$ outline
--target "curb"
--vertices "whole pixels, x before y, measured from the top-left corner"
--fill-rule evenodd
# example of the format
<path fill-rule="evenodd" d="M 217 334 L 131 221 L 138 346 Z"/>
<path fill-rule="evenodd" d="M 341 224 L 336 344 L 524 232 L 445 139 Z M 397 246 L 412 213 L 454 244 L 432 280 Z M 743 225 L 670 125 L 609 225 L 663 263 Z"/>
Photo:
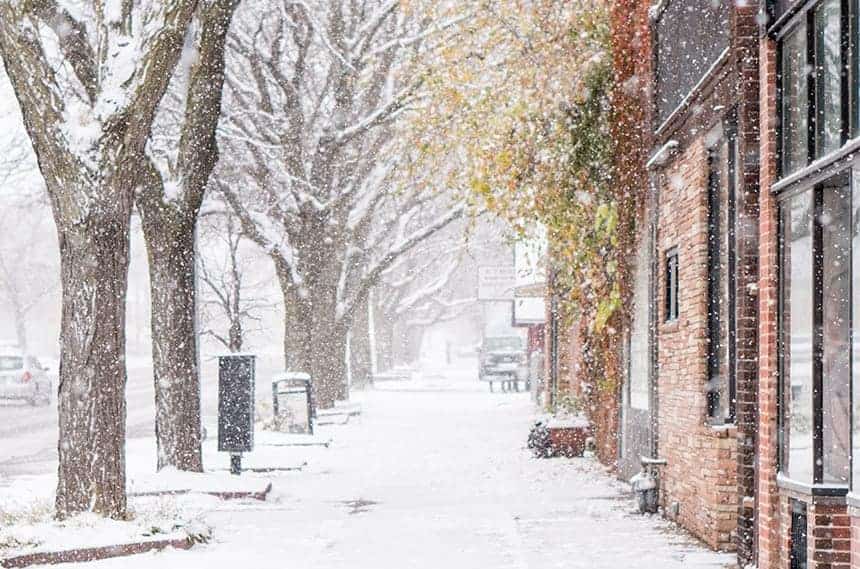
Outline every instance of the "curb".
<path fill-rule="evenodd" d="M 315 423 L 319 426 L 344 425 L 348 424 L 350 419 L 351 415 L 345 414 L 339 415 L 330 415 L 322 418 L 330 420 L 319 420 Z M 341 421 L 335 420 L 340 417 L 342 417 Z"/>
<path fill-rule="evenodd" d="M 302 442 L 268 443 L 260 444 L 260 446 L 275 447 L 321 447 L 328 448 L 332 441 L 328 441 L 326 442 Z"/>
<path fill-rule="evenodd" d="M 52 565 L 64 563 L 79 563 L 140 554 L 152 551 L 159 551 L 169 548 L 188 550 L 192 548 L 198 541 L 190 537 L 182 538 L 141 542 L 49 552 L 41 552 L 21 555 L 0 559 L 0 567 L 7 568 L 20 568 L 35 565 Z"/>
<path fill-rule="evenodd" d="M 236 491 L 232 492 L 226 491 L 194 491 L 190 489 L 156 491 L 135 493 L 130 493 L 128 497 L 146 497 L 169 496 L 196 494 L 213 496 L 223 500 L 233 500 L 252 499 L 260 501 L 265 501 L 272 489 L 272 483 L 270 483 L 261 491 Z"/>

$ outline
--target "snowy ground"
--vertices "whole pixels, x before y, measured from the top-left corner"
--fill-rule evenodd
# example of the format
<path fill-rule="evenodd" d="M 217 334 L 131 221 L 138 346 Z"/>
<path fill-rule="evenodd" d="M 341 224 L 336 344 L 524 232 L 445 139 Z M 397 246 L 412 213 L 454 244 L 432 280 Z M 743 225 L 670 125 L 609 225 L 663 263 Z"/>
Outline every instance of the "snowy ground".
<path fill-rule="evenodd" d="M 662 520 L 631 515 L 632 503 L 625 487 L 606 476 L 598 465 L 587 459 L 535 460 L 523 447 L 533 410 L 527 394 L 490 394 L 472 373 L 444 373 L 431 374 L 409 383 L 380 384 L 376 391 L 356 395 L 364 412 L 344 426 L 328 427 L 325 435 L 334 438 L 330 448 L 307 448 L 307 466 L 300 471 L 269 475 L 276 487 L 268 502 L 222 503 L 204 516 L 206 525 L 214 528 L 213 542 L 187 552 L 171 551 L 92 563 L 103 568 L 150 568 L 289 567 L 293 569 L 439 569 L 614 568 L 626 566 L 661 569 L 726 567 L 733 557 L 708 552 Z M 291 462 L 299 449 L 289 448 Z"/>

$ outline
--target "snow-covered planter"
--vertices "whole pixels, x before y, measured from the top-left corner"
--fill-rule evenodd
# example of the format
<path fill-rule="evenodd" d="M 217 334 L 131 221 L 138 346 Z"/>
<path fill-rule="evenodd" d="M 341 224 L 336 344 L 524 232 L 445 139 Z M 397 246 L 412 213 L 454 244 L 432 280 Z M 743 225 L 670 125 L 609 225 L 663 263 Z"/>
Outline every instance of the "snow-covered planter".
<path fill-rule="evenodd" d="M 578 457 L 583 456 L 586 446 L 586 441 L 591 435 L 590 423 L 583 416 L 574 416 L 562 418 L 553 418 L 547 424 L 547 429 L 549 433 L 550 456 Z"/>

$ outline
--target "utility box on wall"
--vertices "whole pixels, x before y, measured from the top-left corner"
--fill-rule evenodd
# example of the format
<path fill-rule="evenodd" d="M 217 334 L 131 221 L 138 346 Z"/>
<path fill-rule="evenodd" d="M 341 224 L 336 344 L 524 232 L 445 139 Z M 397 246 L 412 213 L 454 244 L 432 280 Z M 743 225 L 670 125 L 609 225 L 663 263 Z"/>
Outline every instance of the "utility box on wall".
<path fill-rule="evenodd" d="M 254 423 L 255 355 L 226 355 L 219 358 L 218 440 L 218 451 L 234 454 L 253 451 Z"/>

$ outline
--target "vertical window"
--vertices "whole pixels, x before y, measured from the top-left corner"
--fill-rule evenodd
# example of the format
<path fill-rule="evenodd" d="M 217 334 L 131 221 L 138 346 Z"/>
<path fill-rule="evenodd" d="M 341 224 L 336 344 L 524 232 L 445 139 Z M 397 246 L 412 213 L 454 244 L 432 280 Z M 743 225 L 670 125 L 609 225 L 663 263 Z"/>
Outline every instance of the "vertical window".
<path fill-rule="evenodd" d="M 666 282 L 665 300 L 666 318 L 667 321 L 672 321 L 677 319 L 679 315 L 679 259 L 677 249 L 673 249 L 666 253 L 666 270 L 665 274 Z"/>
<path fill-rule="evenodd" d="M 781 266 L 782 298 L 781 302 L 782 402 L 782 436 L 783 442 L 782 471 L 792 479 L 807 483 L 813 483 L 813 414 L 812 410 L 813 388 L 813 279 L 812 275 L 813 253 L 812 225 L 813 215 L 813 191 L 808 191 L 784 201 L 781 207 Z"/>
<path fill-rule="evenodd" d="M 851 287 L 851 199 L 847 176 L 839 176 L 824 185 L 822 189 L 823 199 L 821 219 L 822 235 L 821 272 L 822 324 L 823 336 L 822 341 L 821 404 L 823 448 L 823 482 L 841 484 L 849 481 L 850 409 L 850 372 L 851 314 L 850 309 Z"/>
<path fill-rule="evenodd" d="M 808 164 L 809 142 L 808 130 L 809 122 L 808 89 L 807 34 L 805 25 L 801 24 L 781 42 L 781 133 L 782 175 L 788 175 Z"/>
<path fill-rule="evenodd" d="M 852 327 L 860 321 L 860 193 L 857 189 L 860 182 L 860 170 L 855 170 L 853 176 L 852 208 L 853 212 L 852 219 L 852 290 Z M 860 396 L 856 396 L 860 393 L 860 332 L 855 331 L 852 340 L 852 370 L 854 401 L 854 432 L 853 439 L 855 463 L 853 470 L 853 478 L 852 487 L 856 492 L 860 487 Z"/>
<path fill-rule="evenodd" d="M 851 317 L 851 247 L 852 235 L 851 192 L 848 175 L 840 174 L 814 188 L 786 199 L 781 204 L 781 298 L 780 309 L 781 385 L 781 469 L 784 474 L 799 482 L 845 485 L 849 482 L 850 458 Z"/>
<path fill-rule="evenodd" d="M 649 337 L 650 329 L 649 321 L 650 315 L 650 264 L 651 240 L 646 231 L 640 241 L 635 270 L 633 320 L 631 325 L 629 375 L 629 401 L 631 409 L 648 410 L 650 406 L 650 378 L 651 362 Z"/>
<path fill-rule="evenodd" d="M 825 0 L 815 10 L 814 16 L 815 28 L 815 82 L 816 136 L 815 151 L 817 158 L 839 149 L 842 143 L 842 114 L 841 93 L 843 64 L 842 59 L 841 14 L 841 0 Z"/>
<path fill-rule="evenodd" d="M 709 266 L 708 323 L 709 350 L 708 355 L 708 416 L 717 423 L 734 421 L 735 373 L 734 363 L 736 358 L 735 341 L 735 252 L 734 233 L 736 173 L 735 163 L 736 143 L 733 126 L 728 124 L 727 134 L 709 153 L 708 205 L 709 209 L 708 262 Z"/>
<path fill-rule="evenodd" d="M 808 531 L 808 520 L 806 506 L 804 503 L 798 500 L 791 500 L 791 517 L 790 540 L 790 569 L 807 569 L 808 541 L 807 537 Z"/>

